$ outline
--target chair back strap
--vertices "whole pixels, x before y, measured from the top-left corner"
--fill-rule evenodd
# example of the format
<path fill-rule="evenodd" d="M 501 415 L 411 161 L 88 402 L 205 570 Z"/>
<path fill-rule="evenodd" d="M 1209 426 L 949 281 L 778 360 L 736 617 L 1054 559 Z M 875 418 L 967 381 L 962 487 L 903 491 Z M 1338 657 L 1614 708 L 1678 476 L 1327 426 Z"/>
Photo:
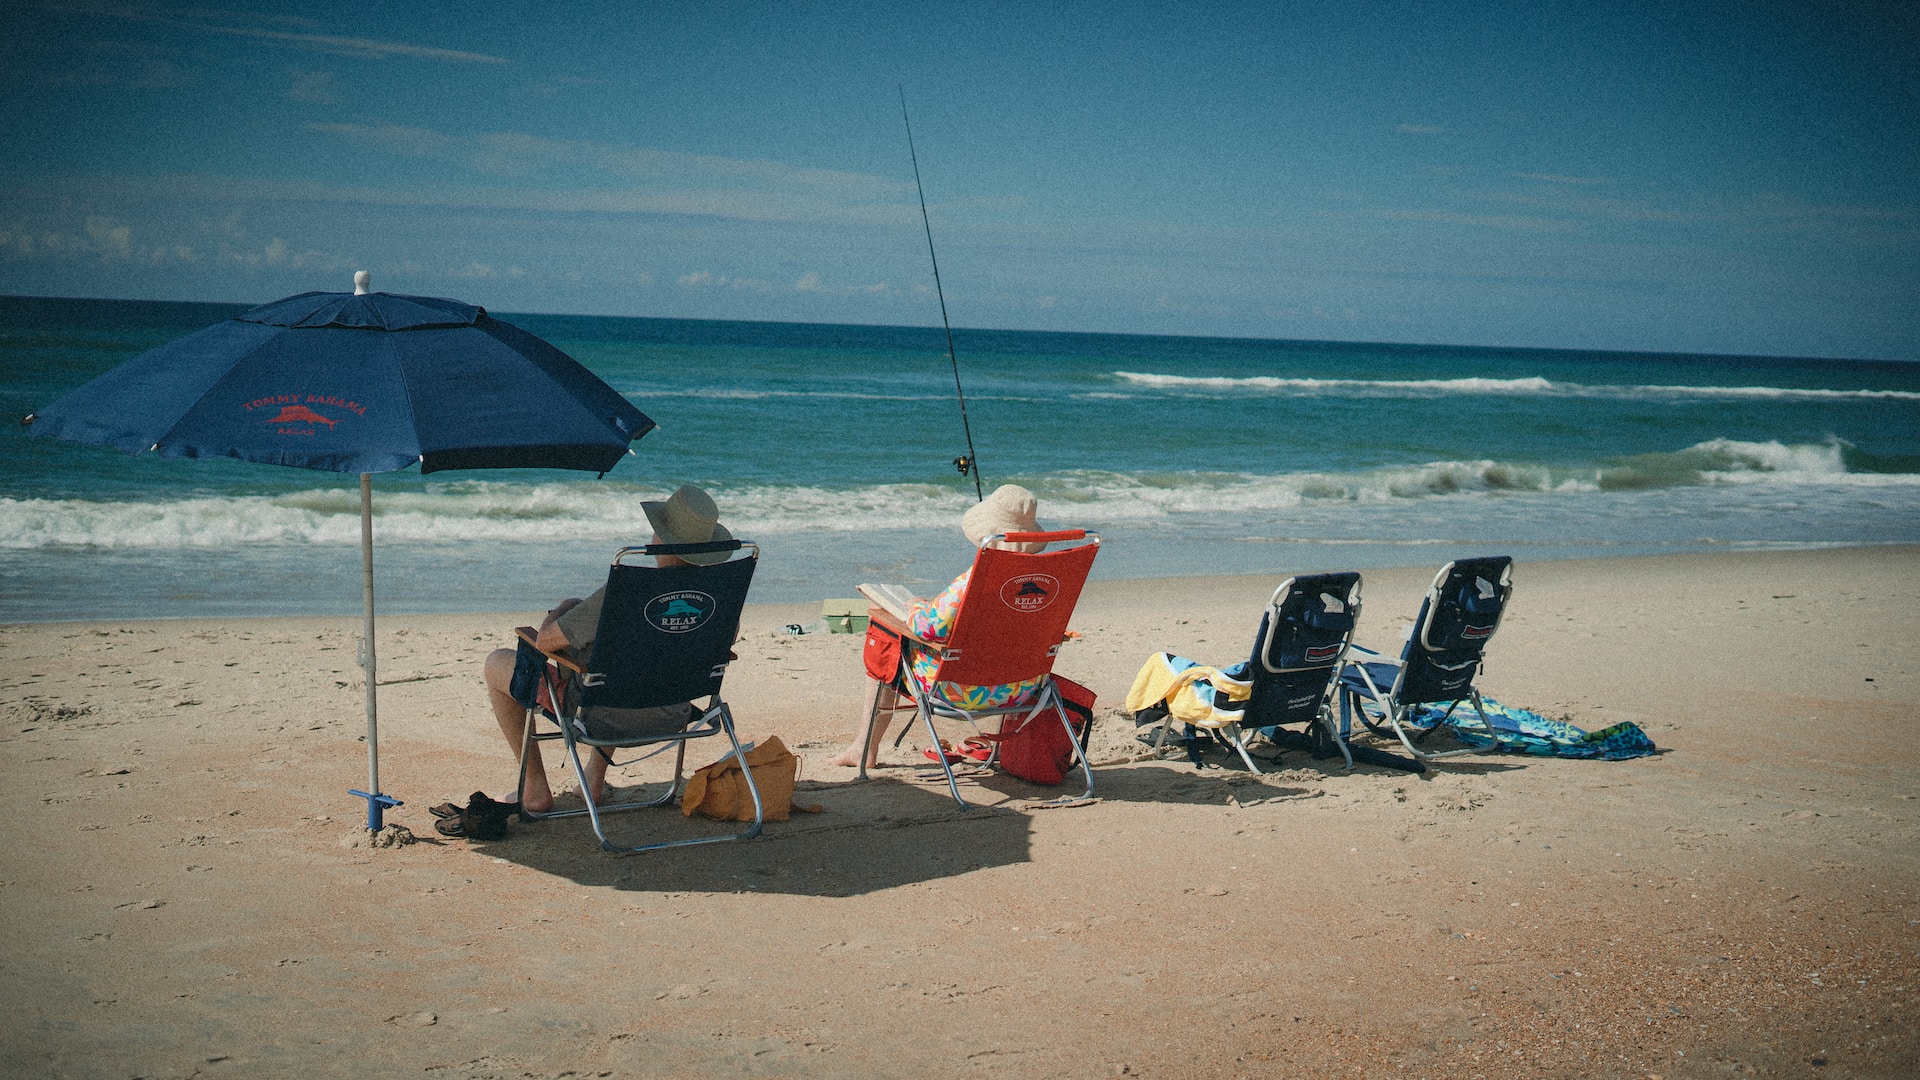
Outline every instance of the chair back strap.
<path fill-rule="evenodd" d="M 757 547 L 751 553 L 717 565 L 655 566 L 617 564 L 611 567 L 589 666 L 591 677 L 583 678 L 580 708 L 641 708 L 677 704 L 718 694 L 757 561 Z"/>
<path fill-rule="evenodd" d="M 1000 685 L 1048 675 L 1099 546 L 1099 536 L 1087 532 L 1082 543 L 1058 550 L 1030 553 L 986 547 L 978 550 L 965 595 L 942 654 L 936 679 L 977 686 Z M 1054 534 L 1010 534 L 1037 540 Z"/>

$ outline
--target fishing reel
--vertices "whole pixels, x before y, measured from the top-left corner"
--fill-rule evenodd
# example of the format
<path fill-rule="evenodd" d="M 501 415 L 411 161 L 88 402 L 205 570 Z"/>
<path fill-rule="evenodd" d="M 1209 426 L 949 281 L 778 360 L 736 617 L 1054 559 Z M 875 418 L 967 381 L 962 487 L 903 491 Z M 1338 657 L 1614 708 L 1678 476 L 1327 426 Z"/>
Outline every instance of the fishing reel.
<path fill-rule="evenodd" d="M 963 455 L 953 459 L 952 463 L 956 468 L 959 474 L 964 477 L 970 474 L 974 466 L 973 459 L 969 456 Z"/>

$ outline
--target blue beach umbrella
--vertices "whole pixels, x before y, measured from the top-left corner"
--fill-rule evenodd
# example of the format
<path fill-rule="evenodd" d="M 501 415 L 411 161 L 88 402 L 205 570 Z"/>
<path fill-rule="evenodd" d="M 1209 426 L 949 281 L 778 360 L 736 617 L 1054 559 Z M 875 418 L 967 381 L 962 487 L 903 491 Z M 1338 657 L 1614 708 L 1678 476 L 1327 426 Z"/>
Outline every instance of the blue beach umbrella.
<path fill-rule="evenodd" d="M 379 791 L 372 539 L 371 474 L 419 465 L 421 472 L 482 468 L 561 468 L 606 473 L 654 423 L 611 387 L 557 347 L 472 305 L 453 300 L 370 292 L 362 270 L 353 293 L 308 292 L 262 306 L 139 355 L 27 417 L 30 435 L 113 446 L 129 454 L 154 451 L 165 457 L 220 457 L 360 475 L 365 626 L 361 660 L 365 671 L 369 789 L 351 793 L 368 801 L 368 829 L 380 830 L 384 808 L 402 804 Z"/>

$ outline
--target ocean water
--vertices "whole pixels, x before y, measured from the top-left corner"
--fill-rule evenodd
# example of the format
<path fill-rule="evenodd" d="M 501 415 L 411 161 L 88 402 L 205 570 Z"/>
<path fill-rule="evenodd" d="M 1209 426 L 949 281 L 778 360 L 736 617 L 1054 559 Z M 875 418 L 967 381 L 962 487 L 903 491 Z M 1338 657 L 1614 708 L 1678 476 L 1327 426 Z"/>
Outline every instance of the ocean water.
<path fill-rule="evenodd" d="M 968 424 L 987 486 L 1016 481 L 1039 494 L 1043 525 L 1097 529 L 1106 541 L 1093 573 L 1101 579 L 1425 565 L 1468 554 L 1505 553 L 1525 561 L 1666 552 L 1920 542 L 1920 363 L 959 330 L 955 335 Z M 763 548 L 753 600 L 795 601 L 847 596 L 864 579 L 938 587 L 970 559 L 956 526 L 975 489 L 950 463 L 968 448 L 940 329 L 501 314 L 566 349 L 659 423 L 607 477 L 551 471 L 396 472 L 375 477 L 376 589 L 382 612 L 536 611 L 598 585 L 612 551 L 649 535 L 638 503 L 694 481 L 714 493 L 730 528 Z M 357 477 L 223 460 L 170 460 L 42 439 L 11 423 L 0 437 L 0 620 L 357 613 L 361 608 Z M 244 310 L 222 305 L 0 298 L 0 406 L 20 417 L 140 352 Z"/>

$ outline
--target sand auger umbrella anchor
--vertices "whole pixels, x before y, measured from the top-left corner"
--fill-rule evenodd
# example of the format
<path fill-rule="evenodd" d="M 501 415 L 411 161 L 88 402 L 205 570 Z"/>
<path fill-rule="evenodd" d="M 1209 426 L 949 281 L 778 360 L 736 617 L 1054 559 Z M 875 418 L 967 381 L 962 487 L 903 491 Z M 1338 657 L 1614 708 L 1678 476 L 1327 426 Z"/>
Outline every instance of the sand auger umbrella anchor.
<path fill-rule="evenodd" d="M 262 306 L 139 355 L 25 418 L 30 435 L 109 445 L 131 454 L 153 451 L 165 457 L 220 457 L 360 475 L 365 626 L 360 661 L 365 674 L 369 788 L 350 792 L 368 803 L 368 829 L 380 830 L 384 809 L 402 804 L 379 791 L 370 474 L 419 465 L 421 472 L 482 468 L 559 468 L 606 473 L 654 423 L 616 391 L 558 348 L 474 305 L 446 299 L 368 292 L 368 272 L 358 271 L 355 293 L 308 292 Z"/>

